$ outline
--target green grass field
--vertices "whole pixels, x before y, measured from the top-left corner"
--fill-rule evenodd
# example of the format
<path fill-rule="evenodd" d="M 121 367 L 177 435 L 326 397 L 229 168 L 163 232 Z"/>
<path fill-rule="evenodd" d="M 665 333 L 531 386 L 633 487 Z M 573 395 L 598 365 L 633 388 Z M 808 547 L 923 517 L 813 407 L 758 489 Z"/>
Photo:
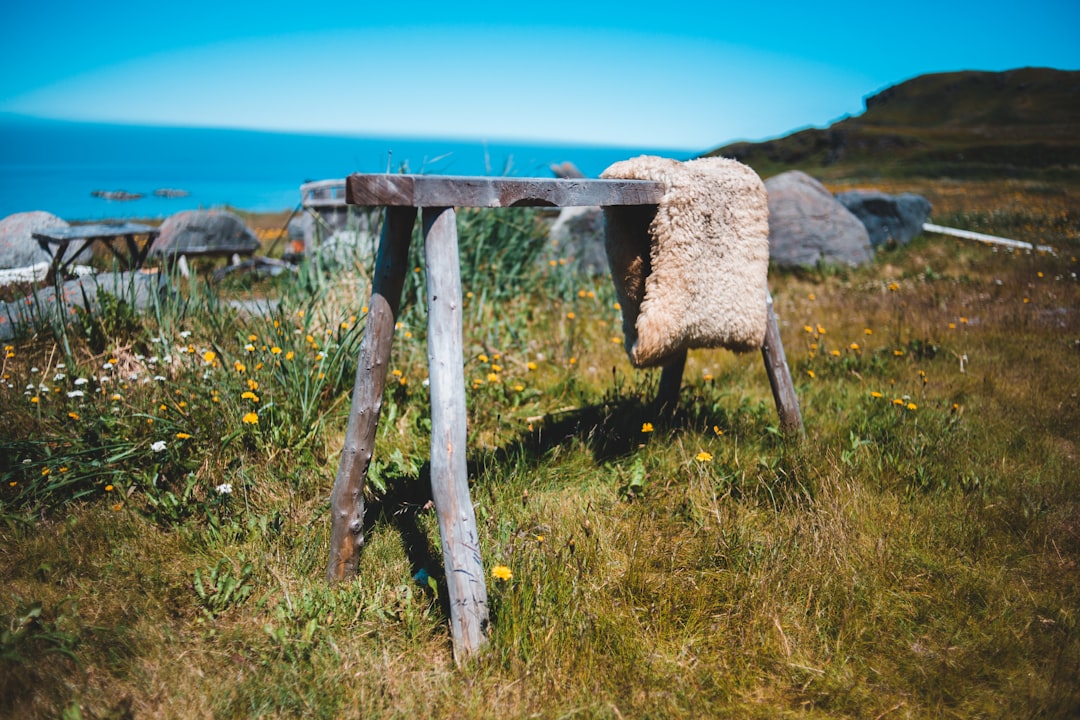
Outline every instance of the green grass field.
<path fill-rule="evenodd" d="M 341 446 L 369 282 L 366 267 L 306 268 L 297 279 L 181 283 L 182 293 L 141 316 L 114 302 L 70 329 L 44 328 L 6 344 L 0 386 L 0 716 L 19 717 L 862 718 L 1075 717 L 1080 711 L 1080 318 L 1080 209 L 1074 189 L 1027 183 L 925 183 L 883 188 L 923 192 L 933 201 L 935 222 L 1055 246 L 1058 254 L 1028 254 L 927 235 L 863 268 L 771 273 L 770 283 L 808 434 L 801 443 L 782 438 L 760 355 L 692 351 L 677 415 L 666 419 L 649 414 L 658 373 L 632 370 L 621 348 L 621 323 L 609 279 L 575 276 L 565 258 L 544 256 L 538 216 L 528 211 L 461 213 L 471 486 L 487 568 L 508 567 L 510 578 L 488 578 L 493 628 L 487 650 L 460 669 L 453 663 L 427 472 L 429 430 L 421 266 L 409 275 L 370 482 L 367 541 L 357 579 L 331 588 L 323 580 L 329 541 L 329 495 Z M 275 315 L 245 318 L 225 301 L 255 294 L 282 298 Z"/>

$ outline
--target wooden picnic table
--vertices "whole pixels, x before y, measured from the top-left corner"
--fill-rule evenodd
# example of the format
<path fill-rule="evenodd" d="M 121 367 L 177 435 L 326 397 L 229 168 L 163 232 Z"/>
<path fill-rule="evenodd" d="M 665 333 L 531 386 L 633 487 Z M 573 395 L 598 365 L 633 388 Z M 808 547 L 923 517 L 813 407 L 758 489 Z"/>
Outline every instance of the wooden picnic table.
<path fill-rule="evenodd" d="M 371 460 L 405 274 L 413 226 L 420 210 L 427 276 L 429 385 L 431 401 L 431 485 L 441 538 L 455 657 L 460 663 L 486 643 L 488 618 L 487 593 L 475 515 L 468 488 L 465 387 L 462 330 L 462 298 L 455 207 L 586 206 L 657 205 L 666 191 L 662 183 L 638 180 L 533 178 L 529 179 L 385 174 L 355 174 L 346 179 L 347 204 L 386 207 L 347 429 L 331 501 L 332 533 L 327 577 L 332 582 L 355 574 L 363 541 L 364 485 Z M 785 430 L 801 430 L 801 420 L 770 299 L 762 297 L 769 309 L 763 355 Z M 686 357 L 684 352 L 663 369 L 659 400 L 676 400 Z"/>
<path fill-rule="evenodd" d="M 145 262 L 150 246 L 160 231 L 156 227 L 135 223 L 105 223 L 83 225 L 52 229 L 33 233 L 33 237 L 52 259 L 48 277 L 51 281 L 73 264 L 76 258 L 95 243 L 103 243 L 127 270 L 139 269 Z M 136 239 L 140 236 L 145 236 L 145 240 L 141 243 Z M 72 247 L 74 251 L 69 254 L 67 250 Z"/>

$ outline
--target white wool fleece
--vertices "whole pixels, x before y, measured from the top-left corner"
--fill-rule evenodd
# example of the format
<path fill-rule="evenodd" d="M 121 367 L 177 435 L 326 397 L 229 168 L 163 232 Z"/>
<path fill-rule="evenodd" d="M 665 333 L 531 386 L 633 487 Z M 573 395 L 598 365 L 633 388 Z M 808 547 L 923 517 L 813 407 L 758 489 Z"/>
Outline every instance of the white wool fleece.
<path fill-rule="evenodd" d="M 754 171 L 737 161 L 723 158 L 704 158 L 683 162 L 652 156 L 642 156 L 613 164 L 600 177 L 607 178 L 650 180 L 664 183 L 666 191 L 654 214 L 652 206 L 605 207 L 607 253 L 622 310 L 626 349 L 633 364 L 638 367 L 660 366 L 683 349 L 723 347 L 742 352 L 762 347 L 765 332 L 769 246 L 768 207 L 765 186 Z"/>

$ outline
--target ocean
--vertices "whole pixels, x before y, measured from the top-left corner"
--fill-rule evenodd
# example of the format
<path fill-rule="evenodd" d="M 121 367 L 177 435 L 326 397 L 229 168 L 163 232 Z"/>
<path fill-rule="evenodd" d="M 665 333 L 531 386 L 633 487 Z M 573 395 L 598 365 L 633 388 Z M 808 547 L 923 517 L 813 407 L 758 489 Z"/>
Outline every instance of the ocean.
<path fill-rule="evenodd" d="M 300 203 L 299 185 L 310 180 L 342 178 L 353 172 L 406 172 L 431 174 L 551 177 L 550 164 L 571 161 L 588 177 L 595 177 L 612 162 L 646 153 L 686 159 L 698 153 L 642 147 L 606 147 L 381 137 L 354 137 L 214 129 L 134 126 L 54 121 L 0 113 L 0 218 L 18 212 L 45 210 L 69 221 L 163 218 L 182 210 L 228 206 L 253 211 L 291 210 Z M 111 200 L 92 195 L 102 191 L 141 194 L 140 200 Z M 176 189 L 189 193 L 183 197 L 157 197 L 155 190 Z"/>

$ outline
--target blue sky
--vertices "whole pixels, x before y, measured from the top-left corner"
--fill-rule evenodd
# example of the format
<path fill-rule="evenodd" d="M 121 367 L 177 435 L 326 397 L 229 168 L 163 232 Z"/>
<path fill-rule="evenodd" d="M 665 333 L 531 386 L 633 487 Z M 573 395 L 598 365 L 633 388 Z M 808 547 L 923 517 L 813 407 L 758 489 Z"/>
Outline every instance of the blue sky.
<path fill-rule="evenodd" d="M 325 3 L 267 0 L 258 3 L 194 0 L 179 3 L 4 0 L 0 16 L 0 111 L 63 119 L 357 134 L 624 145 L 702 150 L 738 139 L 763 139 L 861 112 L 863 96 L 919 74 L 967 69 L 1001 70 L 1030 65 L 1080 70 L 1080 3 L 1031 0 L 1025 3 L 959 2 L 761 2 L 484 2 Z"/>

